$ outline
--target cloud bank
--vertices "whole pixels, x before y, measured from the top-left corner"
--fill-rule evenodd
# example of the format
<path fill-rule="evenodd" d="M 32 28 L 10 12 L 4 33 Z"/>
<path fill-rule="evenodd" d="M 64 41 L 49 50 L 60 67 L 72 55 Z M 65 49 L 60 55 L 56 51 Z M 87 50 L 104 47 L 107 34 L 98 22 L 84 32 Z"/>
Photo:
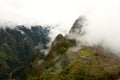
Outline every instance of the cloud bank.
<path fill-rule="evenodd" d="M 88 25 L 85 30 L 86 30 L 87 34 L 86 35 L 82 37 L 82 41 L 83 41 L 92 45 L 92 44 L 96 44 L 101 43 L 101 42 L 107 46 L 108 46 L 114 51 L 120 52 L 120 28 L 120 1 L 118 0 L 0 0 L 0 24 L 2 25 L 6 25 L 6 24 L 10 25 L 14 24 L 25 25 L 52 25 L 51 30 L 50 37 L 51 35 L 52 39 L 58 34 L 60 33 L 64 34 L 68 33 L 71 27 L 74 22 L 79 16 L 84 15 L 88 20 Z"/>

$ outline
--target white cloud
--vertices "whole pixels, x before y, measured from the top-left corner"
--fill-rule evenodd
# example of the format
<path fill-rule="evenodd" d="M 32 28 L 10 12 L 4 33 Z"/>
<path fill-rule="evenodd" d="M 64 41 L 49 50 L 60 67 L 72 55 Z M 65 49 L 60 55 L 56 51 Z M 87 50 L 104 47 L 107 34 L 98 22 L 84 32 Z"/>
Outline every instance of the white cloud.
<path fill-rule="evenodd" d="M 96 43 L 104 39 L 106 44 L 119 51 L 120 43 L 120 36 L 119 38 L 120 32 L 120 1 L 118 0 L 0 0 L 0 24 L 10 22 L 18 24 L 27 24 L 32 25 L 36 24 L 43 25 L 54 25 L 59 24 L 61 25 L 53 30 L 53 34 L 54 32 L 53 36 L 58 34 L 59 32 L 66 33 L 70 28 L 75 20 L 76 19 L 81 15 L 83 15 L 87 16 L 89 24 L 88 22 L 88 25 L 90 26 L 87 27 L 88 35 L 86 35 L 85 39 L 89 41 L 87 42 L 91 42 Z"/>
<path fill-rule="evenodd" d="M 69 22 L 70 25 L 78 16 L 84 13 L 87 13 L 92 8 L 94 8 L 95 3 L 93 2 L 97 2 L 95 0 L 91 1 L 87 0 L 0 0 L 0 13 L 1 11 L 0 16 L 1 14 L 0 20 L 4 20 L 4 19 L 6 20 L 15 22 L 19 23 L 23 24 L 21 23 L 30 24 L 62 24 L 60 23 L 65 24 L 65 22 Z"/>

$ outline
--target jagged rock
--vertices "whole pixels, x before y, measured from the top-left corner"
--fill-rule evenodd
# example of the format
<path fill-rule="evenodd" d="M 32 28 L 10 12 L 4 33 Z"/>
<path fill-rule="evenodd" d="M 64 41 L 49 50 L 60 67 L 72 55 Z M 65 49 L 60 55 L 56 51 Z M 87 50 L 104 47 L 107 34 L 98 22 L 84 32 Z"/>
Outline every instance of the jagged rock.
<path fill-rule="evenodd" d="M 74 23 L 72 27 L 69 32 L 71 34 L 81 34 L 82 33 L 82 29 L 85 25 L 86 27 L 86 18 L 84 16 L 80 16 Z"/>

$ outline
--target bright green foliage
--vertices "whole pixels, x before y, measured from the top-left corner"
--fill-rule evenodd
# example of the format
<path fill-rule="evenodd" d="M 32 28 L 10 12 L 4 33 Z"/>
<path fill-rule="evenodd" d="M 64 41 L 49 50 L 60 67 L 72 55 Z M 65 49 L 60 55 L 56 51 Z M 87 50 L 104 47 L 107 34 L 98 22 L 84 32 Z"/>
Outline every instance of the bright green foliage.
<path fill-rule="evenodd" d="M 18 70 L 18 74 L 17 72 L 16 76 L 23 80 L 25 77 L 25 80 L 115 80 L 119 79 L 120 75 L 120 66 L 119 59 L 114 55 L 107 56 L 109 55 L 104 53 L 106 53 L 103 48 L 99 47 L 97 47 L 81 46 L 81 48 L 75 51 L 71 51 L 75 48 L 71 48 L 74 47 L 76 42 L 73 40 L 69 40 L 65 38 L 61 35 L 58 35 L 55 40 L 52 44 L 50 52 L 47 57 L 41 59 L 44 59 L 44 62 L 40 65 L 39 66 L 38 62 L 41 58 L 39 54 L 35 56 L 30 60 L 24 66 L 20 71 L 20 74 Z M 23 76 L 18 76 L 21 75 Z"/>
<path fill-rule="evenodd" d="M 70 42 L 66 41 L 64 42 L 63 42 L 57 45 L 56 47 L 56 51 L 59 53 L 64 54 L 67 50 L 70 46 L 71 48 L 71 46 Z"/>
<path fill-rule="evenodd" d="M 75 64 L 69 67 L 67 67 L 60 72 L 59 73 L 51 72 L 48 73 L 46 72 L 41 75 L 39 76 L 41 77 L 34 77 L 31 79 L 29 80 L 115 80 L 116 76 L 114 76 L 114 74 L 118 74 L 118 72 L 112 71 L 117 69 L 115 68 L 111 69 L 113 68 L 111 68 L 107 70 L 105 68 L 101 67 L 99 66 L 101 65 L 96 66 L 92 65 L 84 65 L 80 63 L 76 62 L 78 63 L 73 63 Z M 112 73 L 108 72 L 110 71 L 114 72 Z"/>
<path fill-rule="evenodd" d="M 61 71 L 57 72 L 53 72 L 49 71 L 48 72 L 44 72 L 38 77 L 34 77 L 37 78 L 32 80 L 114 80 L 118 79 L 119 75 L 120 76 L 119 72 L 120 74 L 120 65 L 116 64 L 116 63 L 113 65 L 110 64 L 115 62 L 110 61 L 111 60 L 113 56 L 112 57 L 108 56 L 110 57 L 101 57 L 102 55 L 106 56 L 106 54 L 99 54 L 103 51 L 101 51 L 97 48 L 87 47 L 85 48 L 80 50 L 79 56 L 83 56 L 84 55 L 83 59 L 82 57 L 75 56 L 75 58 L 73 55 L 74 59 L 70 62 L 68 60 L 68 62 Z M 64 55 L 64 53 L 61 58 L 62 60 Z M 108 60 L 111 62 L 105 61 Z M 94 54 L 98 54 L 97 56 Z M 67 61 L 67 56 L 66 59 Z M 53 68 L 54 70 L 54 65 Z M 109 63 L 109 67 L 108 65 Z"/>
<path fill-rule="evenodd" d="M 76 42 L 75 40 L 69 40 L 65 38 L 64 38 L 62 34 L 59 34 L 55 39 L 53 42 L 52 48 L 53 46 L 52 50 L 55 50 L 50 52 L 56 52 L 58 54 L 62 54 L 66 53 L 67 50 L 71 47 L 75 46 Z"/>
<path fill-rule="evenodd" d="M 80 50 L 80 53 L 86 56 L 93 56 L 93 53 L 89 51 L 85 50 Z"/>

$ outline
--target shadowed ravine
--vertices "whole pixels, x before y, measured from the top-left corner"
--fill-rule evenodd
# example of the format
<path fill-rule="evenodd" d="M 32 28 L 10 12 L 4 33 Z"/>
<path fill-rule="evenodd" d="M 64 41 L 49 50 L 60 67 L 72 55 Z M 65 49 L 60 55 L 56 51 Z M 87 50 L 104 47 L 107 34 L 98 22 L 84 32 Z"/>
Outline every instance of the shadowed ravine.
<path fill-rule="evenodd" d="M 24 66 L 20 66 L 16 68 L 10 72 L 8 76 L 8 80 L 13 80 L 15 78 L 13 76 L 15 72 L 16 72 L 22 68 Z"/>

